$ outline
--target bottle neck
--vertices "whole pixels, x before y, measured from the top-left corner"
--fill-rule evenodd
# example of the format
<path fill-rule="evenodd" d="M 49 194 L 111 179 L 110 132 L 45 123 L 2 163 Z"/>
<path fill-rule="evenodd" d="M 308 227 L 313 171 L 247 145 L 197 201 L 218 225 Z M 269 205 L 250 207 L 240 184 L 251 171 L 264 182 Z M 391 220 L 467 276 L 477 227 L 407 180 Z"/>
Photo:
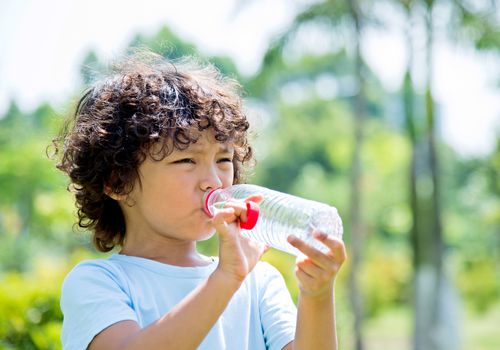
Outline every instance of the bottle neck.
<path fill-rule="evenodd" d="M 213 189 L 208 191 L 207 191 L 204 196 L 203 204 L 203 208 L 205 212 L 208 216 L 213 217 L 213 214 L 210 208 L 210 200 L 214 193 L 220 189 Z"/>

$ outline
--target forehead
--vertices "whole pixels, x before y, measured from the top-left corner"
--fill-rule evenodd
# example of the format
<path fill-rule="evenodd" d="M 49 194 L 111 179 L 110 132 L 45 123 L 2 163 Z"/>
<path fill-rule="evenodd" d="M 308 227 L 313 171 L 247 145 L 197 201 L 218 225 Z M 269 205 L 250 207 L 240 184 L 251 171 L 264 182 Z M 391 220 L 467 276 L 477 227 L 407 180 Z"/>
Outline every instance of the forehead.
<path fill-rule="evenodd" d="M 190 136 L 197 141 L 195 141 L 190 143 L 186 149 L 190 151 L 201 151 L 208 148 L 224 149 L 228 150 L 233 148 L 233 142 L 229 141 L 225 142 L 220 142 L 216 140 L 214 131 L 210 129 L 200 132 L 192 132 Z"/>
<path fill-rule="evenodd" d="M 164 140 L 164 142 L 160 141 L 153 145 L 150 150 L 152 154 L 159 155 L 163 154 L 163 157 L 180 152 L 185 153 L 203 153 L 208 151 L 212 152 L 213 151 L 220 153 L 225 152 L 230 153 L 234 152 L 234 141 L 221 142 L 217 141 L 213 132 L 207 129 L 206 131 L 189 134 L 190 143 L 178 145 L 171 139 Z"/>
<path fill-rule="evenodd" d="M 206 142 L 200 143 L 199 141 L 195 143 L 191 143 L 186 149 L 182 150 L 176 150 L 182 152 L 198 153 L 202 153 L 208 150 L 214 150 L 218 152 L 232 152 L 234 149 L 233 145 L 229 143 L 223 143 L 212 141 L 214 142 Z"/>

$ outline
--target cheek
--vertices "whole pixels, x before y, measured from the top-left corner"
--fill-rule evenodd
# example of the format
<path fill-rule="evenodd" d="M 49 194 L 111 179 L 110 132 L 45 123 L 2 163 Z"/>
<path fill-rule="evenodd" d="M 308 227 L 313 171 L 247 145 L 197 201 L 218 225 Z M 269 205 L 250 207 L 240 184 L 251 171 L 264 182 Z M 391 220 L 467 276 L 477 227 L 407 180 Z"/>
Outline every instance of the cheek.
<path fill-rule="evenodd" d="M 222 187 L 226 187 L 233 184 L 235 181 L 234 177 L 236 172 L 235 169 L 234 164 L 230 169 L 225 172 L 221 178 L 225 186 Z"/>

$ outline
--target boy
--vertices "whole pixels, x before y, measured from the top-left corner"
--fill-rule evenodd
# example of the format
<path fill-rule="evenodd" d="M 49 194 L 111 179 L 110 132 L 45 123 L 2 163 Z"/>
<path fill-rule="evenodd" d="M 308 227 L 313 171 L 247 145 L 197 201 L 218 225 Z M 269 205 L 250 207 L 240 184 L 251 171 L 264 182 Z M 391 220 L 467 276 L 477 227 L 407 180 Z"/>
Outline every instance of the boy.
<path fill-rule="evenodd" d="M 82 262 L 69 273 L 62 287 L 61 306 L 64 316 L 62 339 L 64 349 L 250 349 L 336 349 L 333 290 L 335 275 L 345 259 L 345 249 L 342 242 L 317 232 L 314 236 L 331 250 L 325 255 L 294 236 L 288 241 L 306 255 L 295 262 L 300 291 L 297 311 L 279 273 L 270 265 L 259 261 L 266 247 L 240 235 L 239 221 L 246 221 L 245 207 L 241 204 L 231 203 L 211 219 L 202 210 L 202 197 L 207 190 L 226 187 L 241 182 L 242 166 L 252 158 L 252 150 L 247 141 L 248 124 L 235 81 L 223 77 L 211 66 L 203 67 L 185 59 L 174 64 L 152 54 L 133 57 L 119 66 L 114 73 L 93 86 L 80 100 L 73 120 L 59 140 L 62 144 L 62 158 L 57 167 L 69 175 L 78 206 L 79 226 L 91 230 L 94 246 L 103 253 L 116 247 L 121 250 L 109 258 Z M 195 241 L 207 239 L 216 232 L 219 239 L 219 257 L 211 258 L 198 254 Z M 262 199 L 253 195 L 245 200 L 258 202 Z"/>

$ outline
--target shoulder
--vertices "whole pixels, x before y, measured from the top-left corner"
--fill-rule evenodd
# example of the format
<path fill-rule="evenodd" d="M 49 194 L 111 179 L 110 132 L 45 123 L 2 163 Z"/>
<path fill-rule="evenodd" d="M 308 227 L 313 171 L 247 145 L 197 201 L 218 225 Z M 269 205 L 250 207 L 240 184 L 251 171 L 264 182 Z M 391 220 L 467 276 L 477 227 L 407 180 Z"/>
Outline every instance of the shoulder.
<path fill-rule="evenodd" d="M 93 260 L 86 260 L 82 261 L 75 265 L 67 275 L 64 282 L 65 283 L 69 281 L 78 280 L 82 278 L 98 278 L 103 276 L 107 276 L 111 277 L 120 274 L 120 270 L 118 266 L 110 261 L 106 259 L 95 259 Z"/>
<path fill-rule="evenodd" d="M 119 265 L 106 259 L 81 261 L 67 275 L 62 286 L 60 304 L 63 315 L 63 323 L 61 333 L 61 338 L 64 349 L 82 349 L 86 348 L 95 335 L 116 322 L 127 320 L 137 321 L 137 316 L 133 308 L 133 303 L 128 290 L 124 273 Z"/>
<path fill-rule="evenodd" d="M 94 309 L 99 310 L 104 307 L 109 309 L 115 307 L 119 309 L 123 306 L 129 306 L 132 304 L 129 290 L 125 275 L 121 268 L 116 264 L 105 259 L 99 259 L 97 260 L 86 260 L 76 265 L 68 274 L 63 282 L 61 290 L 60 305 L 65 317 L 71 314 L 76 315 L 81 314 L 82 310 L 87 310 Z"/>
<path fill-rule="evenodd" d="M 97 259 L 93 260 L 86 260 L 79 263 L 66 275 L 62 285 L 62 299 L 66 295 L 78 295 L 85 292 L 88 292 L 93 289 L 119 288 L 123 277 L 123 272 L 117 264 L 105 259 Z"/>

